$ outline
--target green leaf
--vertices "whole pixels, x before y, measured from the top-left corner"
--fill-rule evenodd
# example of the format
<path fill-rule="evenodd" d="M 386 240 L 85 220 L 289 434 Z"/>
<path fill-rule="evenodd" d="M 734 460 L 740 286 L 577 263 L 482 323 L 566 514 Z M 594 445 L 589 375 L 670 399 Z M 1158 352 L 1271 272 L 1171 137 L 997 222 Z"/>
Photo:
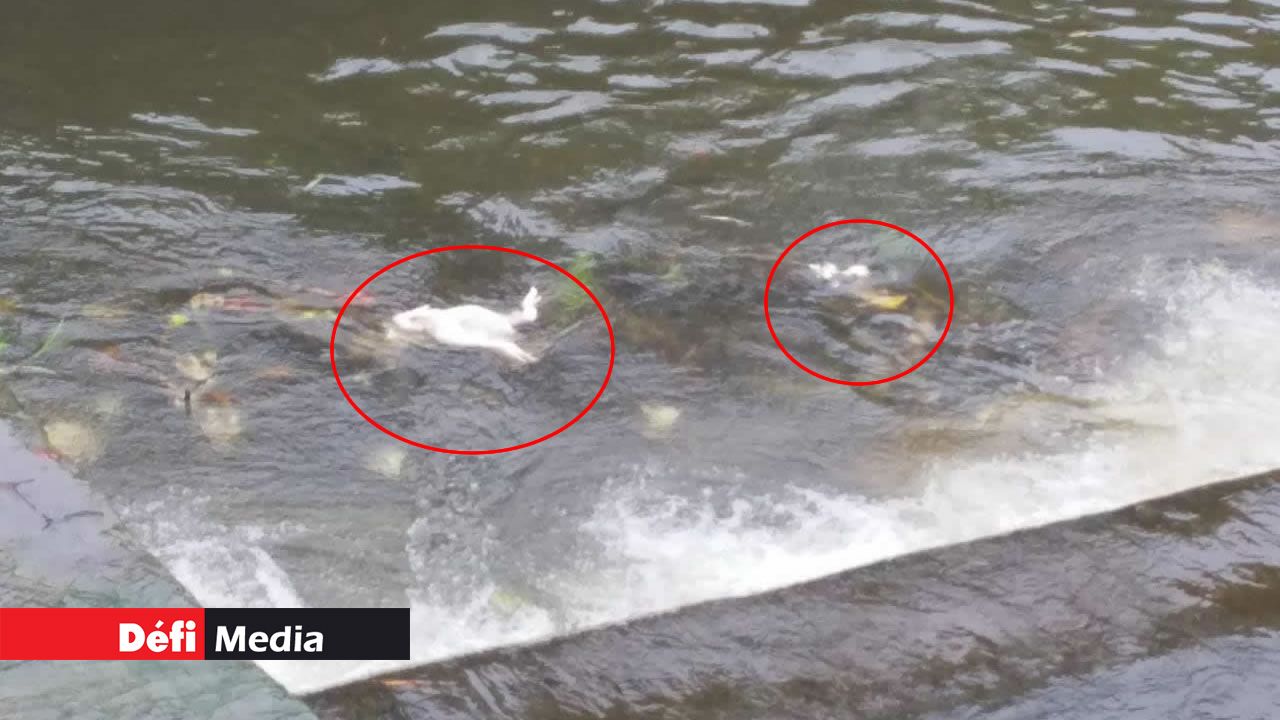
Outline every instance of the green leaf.
<path fill-rule="evenodd" d="M 178 328 L 190 323 L 190 318 L 186 315 L 182 313 L 173 313 L 168 318 L 168 325 L 172 328 Z"/>

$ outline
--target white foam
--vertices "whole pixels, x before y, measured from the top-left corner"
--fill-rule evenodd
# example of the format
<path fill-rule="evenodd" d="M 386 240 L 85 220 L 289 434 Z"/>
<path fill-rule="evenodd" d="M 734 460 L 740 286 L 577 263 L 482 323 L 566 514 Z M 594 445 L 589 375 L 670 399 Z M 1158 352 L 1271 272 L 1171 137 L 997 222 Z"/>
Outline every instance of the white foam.
<path fill-rule="evenodd" d="M 304 607 L 303 602 L 285 572 L 259 544 L 268 533 L 257 527 L 227 528 L 202 518 L 201 501 L 191 505 L 173 503 L 150 502 L 140 510 L 128 509 L 121 514 L 139 533 L 153 554 L 163 561 L 170 572 L 206 607 Z"/>
<path fill-rule="evenodd" d="M 586 616 L 599 618 L 598 606 L 611 602 L 631 616 L 721 597 L 746 595 L 808 580 L 902 554 L 1116 509 L 1133 503 L 1280 466 L 1280 415 L 1280 366 L 1271 350 L 1280 336 L 1280 293 L 1216 269 L 1193 272 L 1168 301 L 1169 323 L 1162 329 L 1156 352 L 1133 360 L 1121 374 L 1086 391 L 1103 403 L 1098 411 L 1117 429 L 1091 432 L 1074 440 L 1075 448 L 1058 453 L 997 457 L 931 469 L 918 495 L 884 500 L 827 495 L 793 486 L 773 497 L 738 500 L 727 515 L 699 503 L 647 491 L 645 483 L 631 483 L 588 524 L 588 530 L 609 546 L 615 565 L 606 582 L 584 589 L 582 608 Z"/>
<path fill-rule="evenodd" d="M 664 470 L 653 466 L 614 480 L 611 496 L 580 529 L 598 552 L 569 569 L 546 569 L 553 607 L 540 607 L 536 598 L 518 597 L 499 587 L 501 546 L 456 561 L 457 577 L 441 578 L 439 560 L 414 535 L 431 530 L 420 521 L 410 531 L 407 549 L 419 586 L 406 592 L 414 614 L 412 662 L 271 661 L 261 666 L 293 693 L 313 692 L 391 670 L 499 646 L 527 643 L 551 636 L 713 599 L 750 594 L 808 580 L 906 553 L 1096 513 L 1280 465 L 1280 415 L 1280 368 L 1271 350 L 1280 334 L 1280 290 L 1216 267 L 1191 272 L 1179 283 L 1151 282 L 1144 285 L 1171 294 L 1166 298 L 1136 290 L 1138 302 L 1165 302 L 1169 320 L 1155 331 L 1155 348 L 1081 393 L 1097 400 L 1112 429 L 1063 434 L 1065 446 L 1058 453 L 1002 456 L 938 466 L 928 471 L 913 496 L 885 499 L 819 493 L 793 482 L 772 496 L 740 499 L 717 511 L 709 500 L 672 496 L 647 478 Z M 193 524 L 183 522 L 177 535 L 153 534 L 150 540 L 181 581 L 206 605 L 292 606 L 301 603 L 280 568 L 243 531 L 192 540 Z"/>

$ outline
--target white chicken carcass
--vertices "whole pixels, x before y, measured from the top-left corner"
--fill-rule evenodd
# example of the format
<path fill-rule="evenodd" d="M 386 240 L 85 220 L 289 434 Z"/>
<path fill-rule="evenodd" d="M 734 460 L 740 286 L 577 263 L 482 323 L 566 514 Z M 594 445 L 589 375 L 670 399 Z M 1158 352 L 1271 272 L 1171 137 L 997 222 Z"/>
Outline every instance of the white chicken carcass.
<path fill-rule="evenodd" d="M 520 364 L 535 363 L 536 358 L 516 344 L 517 327 L 535 321 L 538 316 L 537 306 L 542 298 L 535 287 L 531 287 L 518 310 L 503 314 L 478 305 L 463 305 L 447 308 L 434 308 L 426 305 L 396 314 L 392 319 L 392 327 L 387 334 L 394 336 L 402 333 L 412 337 L 426 335 L 443 344 L 452 346 L 486 348 L 499 353 Z"/>

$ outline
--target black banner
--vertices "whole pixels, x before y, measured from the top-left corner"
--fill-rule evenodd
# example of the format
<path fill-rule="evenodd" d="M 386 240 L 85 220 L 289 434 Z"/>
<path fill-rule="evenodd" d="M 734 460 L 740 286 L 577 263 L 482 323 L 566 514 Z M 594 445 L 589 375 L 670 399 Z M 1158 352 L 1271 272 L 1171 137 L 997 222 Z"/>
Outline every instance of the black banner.
<path fill-rule="evenodd" d="M 204 655 L 206 659 L 304 659 L 381 660 L 410 659 L 410 612 L 408 608 L 311 608 L 289 609 L 226 609 L 206 608 L 204 619 Z"/>

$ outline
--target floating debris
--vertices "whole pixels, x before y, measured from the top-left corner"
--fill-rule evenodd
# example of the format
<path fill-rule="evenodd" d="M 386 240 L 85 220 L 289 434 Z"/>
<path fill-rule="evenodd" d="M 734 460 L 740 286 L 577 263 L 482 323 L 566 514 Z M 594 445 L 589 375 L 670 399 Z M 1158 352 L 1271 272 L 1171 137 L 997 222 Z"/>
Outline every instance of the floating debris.
<path fill-rule="evenodd" d="M 130 314 L 128 310 L 117 306 L 98 304 L 87 304 L 82 307 L 81 313 L 84 317 L 101 320 L 109 320 L 120 319 L 126 317 Z"/>
<path fill-rule="evenodd" d="M 210 440 L 216 444 L 226 444 L 238 438 L 242 433 L 243 429 L 240 411 L 234 407 L 210 405 L 197 405 L 193 412 L 193 416 L 202 433 Z"/>
<path fill-rule="evenodd" d="M 384 446 L 371 453 L 366 460 L 366 467 L 373 472 L 389 479 L 399 479 L 402 475 L 407 453 L 403 447 L 395 446 Z"/>
<path fill-rule="evenodd" d="M 841 269 L 831 262 L 809 264 L 808 266 L 812 273 L 820 279 L 832 281 L 832 287 L 839 287 L 838 277 L 850 277 L 865 278 L 870 276 L 870 269 L 864 264 L 853 264 Z"/>
<path fill-rule="evenodd" d="M 123 412 L 125 404 L 123 399 L 120 395 L 112 393 L 102 393 L 95 396 L 93 402 L 94 411 L 101 417 L 108 418 L 114 418 L 120 416 Z"/>
<path fill-rule="evenodd" d="M 50 369 L 38 366 L 22 365 L 16 366 L 6 366 L 0 367 L 0 376 L 25 376 L 58 377 L 60 373 Z"/>
<path fill-rule="evenodd" d="M 233 296 L 216 293 L 201 292 L 192 296 L 188 303 L 190 308 L 197 311 L 216 310 L 222 310 L 232 312 L 260 312 L 273 308 L 273 303 L 260 297 L 240 295 Z"/>
<path fill-rule="evenodd" d="M 320 174 L 302 187 L 301 191 L 321 196 L 345 196 L 378 195 L 390 190 L 415 189 L 422 187 L 419 183 L 392 176 L 377 174 L 361 176 L 347 176 L 327 174 Z"/>
<path fill-rule="evenodd" d="M 119 345 L 113 343 L 94 348 L 100 353 L 110 360 L 118 362 L 122 361 L 123 354 Z"/>
<path fill-rule="evenodd" d="M 218 294 L 201 292 L 192 296 L 188 303 L 191 308 L 197 310 L 217 309 L 223 307 L 226 301 L 225 296 Z"/>
<path fill-rule="evenodd" d="M 228 311 L 239 312 L 259 312 L 267 310 L 272 307 L 272 303 L 255 297 L 242 297 L 226 296 L 223 301 L 221 308 Z"/>
<path fill-rule="evenodd" d="M 53 462 L 60 463 L 67 459 L 52 448 L 41 448 L 33 451 L 33 454 L 43 459 Z"/>
<path fill-rule="evenodd" d="M 196 311 L 215 310 L 226 310 L 230 313 L 260 313 L 273 307 L 273 302 L 249 295 L 225 295 L 219 292 L 198 292 L 187 301 L 187 306 Z"/>
<path fill-rule="evenodd" d="M 187 325 L 190 321 L 190 317 L 182 313 L 173 313 L 168 318 L 168 324 L 170 328 L 179 328 Z"/>
<path fill-rule="evenodd" d="M 0 297 L 0 314 L 10 314 L 15 313 L 19 306 L 17 302 L 10 298 Z"/>
<path fill-rule="evenodd" d="M 722 215 L 703 214 L 699 216 L 703 219 L 718 222 L 732 224 L 741 227 L 751 227 L 751 223 L 731 216 Z"/>
<path fill-rule="evenodd" d="M 590 298 L 574 283 L 566 278 L 563 282 L 558 281 L 555 287 L 550 294 L 550 303 L 555 309 L 553 323 L 558 326 L 567 325 L 585 308 L 590 304 Z M 570 274 L 589 287 L 595 283 L 596 276 L 597 258 L 593 253 L 583 251 L 576 253 L 568 263 L 566 268 Z"/>
<path fill-rule="evenodd" d="M 646 425 L 645 429 L 649 434 L 663 435 L 669 432 L 681 415 L 681 410 L 673 406 L 663 405 L 646 404 L 639 407 L 645 420 Z"/>
<path fill-rule="evenodd" d="M 860 299 L 869 304 L 881 310 L 892 311 L 899 309 L 908 299 L 908 295 L 893 294 L 863 293 L 859 295 Z"/>
<path fill-rule="evenodd" d="M 51 449 L 60 457 L 78 463 L 92 460 L 100 454 L 102 447 L 101 439 L 95 431 L 80 423 L 59 420 L 50 422 L 44 426 L 45 437 Z"/>
<path fill-rule="evenodd" d="M 853 283 L 851 294 L 862 302 L 882 310 L 893 311 L 903 306 L 909 299 L 909 295 L 888 293 L 873 288 L 867 278 L 871 277 L 872 273 L 869 267 L 863 264 L 850 264 L 842 269 L 832 262 L 808 263 L 808 268 L 813 275 L 820 280 L 828 282 L 831 289 L 838 289 L 851 279 Z"/>
<path fill-rule="evenodd" d="M 328 289 L 315 287 L 307 287 L 302 289 L 302 292 L 309 293 L 336 300 L 339 305 L 344 304 L 347 300 L 349 296 Z M 350 301 L 352 306 L 368 306 L 380 302 L 380 299 L 367 291 L 363 291 Z"/>
<path fill-rule="evenodd" d="M 34 354 L 27 358 L 28 362 L 34 361 L 42 355 L 59 347 L 58 341 L 65 322 L 65 317 L 60 319 L 58 324 L 41 345 Z"/>
<path fill-rule="evenodd" d="M 213 369 L 217 361 L 216 353 L 207 351 L 199 356 L 192 354 L 186 354 L 179 357 L 175 360 L 175 366 L 184 377 L 194 382 L 201 383 L 210 379 L 213 374 Z"/>
<path fill-rule="evenodd" d="M 228 390 L 214 389 L 208 389 L 201 393 L 199 397 L 199 402 L 210 405 L 221 406 L 228 406 L 238 404 L 235 398 Z"/>
<path fill-rule="evenodd" d="M 254 377 L 259 379 L 275 381 L 291 379 L 294 375 L 294 370 L 290 366 L 284 365 L 274 365 L 256 370 L 253 374 Z"/>
<path fill-rule="evenodd" d="M 672 285 L 681 285 L 687 283 L 689 279 L 685 264 L 675 260 L 659 278 L 662 283 Z"/>
<path fill-rule="evenodd" d="M 286 316 L 302 320 L 320 320 L 331 321 L 337 319 L 337 311 L 330 309 L 319 309 L 303 307 L 290 307 L 286 306 L 281 313 Z"/>

